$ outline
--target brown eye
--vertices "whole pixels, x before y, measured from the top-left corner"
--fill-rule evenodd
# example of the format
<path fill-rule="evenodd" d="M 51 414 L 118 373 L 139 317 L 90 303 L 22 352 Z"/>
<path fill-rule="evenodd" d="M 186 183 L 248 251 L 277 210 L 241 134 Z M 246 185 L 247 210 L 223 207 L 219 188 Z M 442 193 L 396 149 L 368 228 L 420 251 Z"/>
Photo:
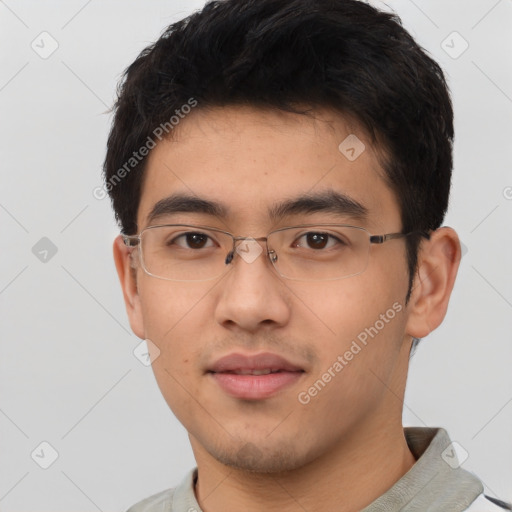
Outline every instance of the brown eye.
<path fill-rule="evenodd" d="M 313 250 L 331 249 L 344 244 L 338 237 L 330 233 L 316 232 L 307 232 L 298 237 L 294 243 L 293 246 L 297 248 Z"/>
<path fill-rule="evenodd" d="M 307 246 L 313 249 L 321 249 L 325 248 L 328 243 L 329 239 L 329 235 L 320 233 L 309 233 L 306 235 Z"/>
<path fill-rule="evenodd" d="M 214 246 L 213 241 L 210 236 L 204 233 L 198 232 L 186 232 L 188 233 L 183 233 L 169 241 L 168 246 L 176 245 L 182 248 L 187 249 L 193 249 L 197 250 Z"/>
<path fill-rule="evenodd" d="M 185 235 L 187 245 L 191 248 L 199 249 L 204 247 L 207 244 L 208 240 L 208 236 L 200 233 L 189 233 Z"/>

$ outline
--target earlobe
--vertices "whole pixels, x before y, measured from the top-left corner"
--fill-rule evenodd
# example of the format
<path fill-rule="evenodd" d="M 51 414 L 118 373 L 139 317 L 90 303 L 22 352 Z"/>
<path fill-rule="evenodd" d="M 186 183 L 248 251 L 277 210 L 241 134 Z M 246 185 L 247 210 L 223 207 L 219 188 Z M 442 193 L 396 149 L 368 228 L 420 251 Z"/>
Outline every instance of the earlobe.
<path fill-rule="evenodd" d="M 114 259 L 123 294 L 126 309 L 132 330 L 139 338 L 144 339 L 143 317 L 139 294 L 137 289 L 136 272 L 132 265 L 132 260 L 131 249 L 126 246 L 121 235 L 114 240 L 113 249 Z"/>
<path fill-rule="evenodd" d="M 429 240 L 425 240 L 421 245 L 418 254 L 418 266 L 408 307 L 409 313 L 406 329 L 407 334 L 416 338 L 423 338 L 439 326 L 444 319 L 460 262 L 461 252 L 459 239 L 455 231 L 448 227 L 442 227 L 433 232 Z"/>

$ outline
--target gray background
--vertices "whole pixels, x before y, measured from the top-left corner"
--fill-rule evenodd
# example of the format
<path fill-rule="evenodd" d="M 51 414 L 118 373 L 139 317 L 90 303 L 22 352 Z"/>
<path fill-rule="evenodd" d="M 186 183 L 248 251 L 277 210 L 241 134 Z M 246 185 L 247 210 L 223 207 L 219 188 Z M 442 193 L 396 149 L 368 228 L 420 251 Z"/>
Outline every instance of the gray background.
<path fill-rule="evenodd" d="M 0 193 L 1 251 L 0 297 L 1 331 L 0 380 L 0 511 L 121 511 L 145 496 L 176 484 L 194 464 L 186 433 L 162 400 L 151 371 L 132 354 L 139 342 L 129 329 L 111 255 L 111 243 L 117 232 L 108 201 L 94 198 L 93 189 L 101 185 L 101 169 L 110 119 L 108 111 L 121 72 L 168 24 L 204 4 L 200 1 L 24 1 L 0 0 L 0 164 L 2 184 Z M 459 232 L 465 251 L 446 322 L 422 342 L 412 361 L 404 409 L 405 425 L 444 426 L 459 445 L 457 452 L 468 455 L 462 466 L 480 475 L 490 495 L 512 500 L 512 293 L 511 252 L 512 186 L 511 160 L 512 134 L 512 0 L 452 1 L 388 1 L 418 41 L 441 63 L 449 78 L 456 114 L 455 168 L 451 204 L 446 222 Z M 54 449 L 59 456 L 46 470 L 39 467 L 51 463 Z M 53 44 L 59 47 L 48 57 Z"/>

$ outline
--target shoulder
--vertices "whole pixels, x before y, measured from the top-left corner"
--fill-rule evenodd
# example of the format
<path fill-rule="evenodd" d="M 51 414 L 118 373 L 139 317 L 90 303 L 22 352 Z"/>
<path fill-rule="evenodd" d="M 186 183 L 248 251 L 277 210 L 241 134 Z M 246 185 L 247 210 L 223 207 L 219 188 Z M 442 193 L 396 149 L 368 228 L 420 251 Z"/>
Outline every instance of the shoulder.
<path fill-rule="evenodd" d="M 478 497 L 466 510 L 466 512 L 501 512 L 509 510 L 512 510 L 511 506 L 503 501 L 491 498 L 482 493 Z"/>
<path fill-rule="evenodd" d="M 128 509 L 127 512 L 200 512 L 200 508 L 195 498 L 194 491 L 194 484 L 197 477 L 197 467 L 187 473 L 185 477 L 177 487 L 166 490 L 143 500 Z"/>
<path fill-rule="evenodd" d="M 126 512 L 172 512 L 172 502 L 174 494 L 175 489 L 169 489 L 149 497 L 141 501 L 129 508 Z"/>

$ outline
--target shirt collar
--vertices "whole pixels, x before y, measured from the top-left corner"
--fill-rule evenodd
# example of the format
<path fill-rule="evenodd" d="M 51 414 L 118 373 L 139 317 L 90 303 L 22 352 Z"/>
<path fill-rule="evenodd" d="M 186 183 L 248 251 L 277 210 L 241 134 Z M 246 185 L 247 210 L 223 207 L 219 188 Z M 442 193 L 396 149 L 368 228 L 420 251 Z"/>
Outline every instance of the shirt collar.
<path fill-rule="evenodd" d="M 450 512 L 462 512 L 483 492 L 483 485 L 477 477 L 460 467 L 455 447 L 445 430 L 441 428 L 405 427 L 404 432 L 409 448 L 417 460 L 411 469 L 386 492 L 365 508 L 361 512 L 392 512 L 403 510 L 406 506 L 408 512 L 423 512 L 427 510 L 450 510 Z"/>

